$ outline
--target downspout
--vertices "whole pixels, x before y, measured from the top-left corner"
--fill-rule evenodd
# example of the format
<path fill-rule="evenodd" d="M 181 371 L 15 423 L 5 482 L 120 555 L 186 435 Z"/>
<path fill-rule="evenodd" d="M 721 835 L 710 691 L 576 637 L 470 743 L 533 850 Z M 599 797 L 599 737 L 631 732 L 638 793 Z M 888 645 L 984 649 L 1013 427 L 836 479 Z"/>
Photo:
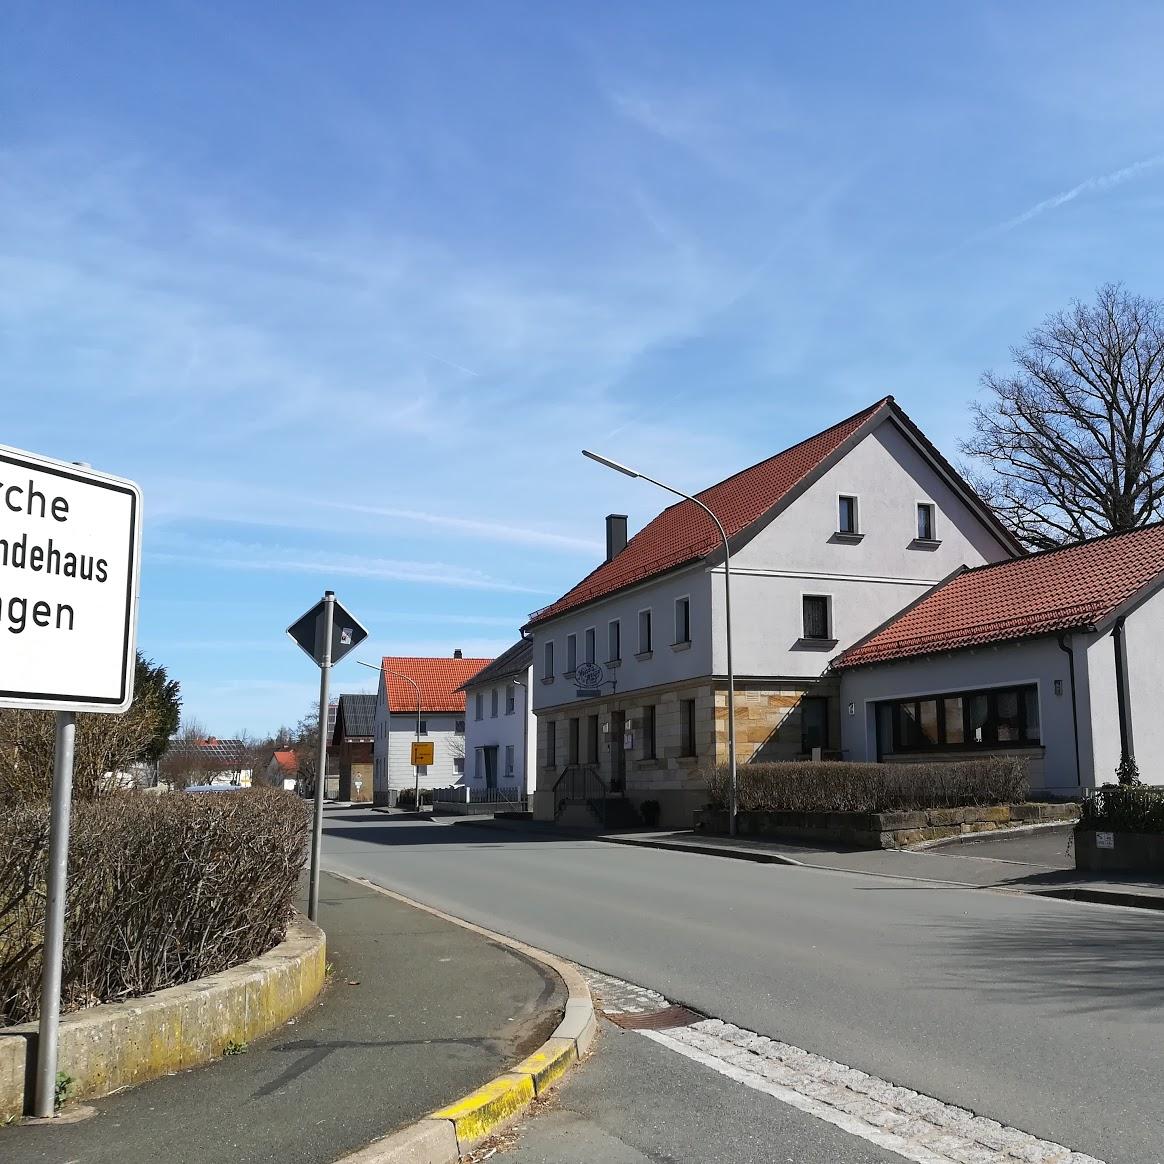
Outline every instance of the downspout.
<path fill-rule="evenodd" d="M 1124 649 L 1124 624 L 1127 616 L 1121 616 L 1115 620 L 1113 628 L 1113 638 L 1117 702 L 1120 734 L 1121 760 L 1130 759 L 1134 760 L 1127 703 L 1125 654 Z"/>
<path fill-rule="evenodd" d="M 1066 644 L 1067 634 L 1061 633 L 1058 637 L 1058 646 L 1068 655 L 1071 693 L 1071 704 L 1073 723 L 1073 734 L 1077 781 L 1077 786 L 1082 787 L 1082 776 L 1080 764 L 1080 755 L 1076 688 L 1076 676 L 1074 654 L 1073 649 Z"/>

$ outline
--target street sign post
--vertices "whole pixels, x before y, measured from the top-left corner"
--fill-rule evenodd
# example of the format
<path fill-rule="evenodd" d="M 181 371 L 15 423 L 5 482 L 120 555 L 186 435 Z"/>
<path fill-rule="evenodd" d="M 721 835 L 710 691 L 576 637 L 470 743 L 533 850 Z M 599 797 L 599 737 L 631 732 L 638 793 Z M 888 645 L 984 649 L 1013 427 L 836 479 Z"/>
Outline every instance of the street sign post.
<path fill-rule="evenodd" d="M 368 632 L 337 600 L 330 589 L 319 602 L 288 628 L 287 633 L 320 667 L 319 748 L 315 786 L 309 890 L 309 918 L 315 922 L 318 910 L 318 902 L 324 790 L 326 774 L 328 705 L 330 668 L 366 639 Z"/>
<path fill-rule="evenodd" d="M 77 712 L 123 713 L 133 702 L 142 494 L 135 483 L 95 471 L 80 463 L 68 463 L 0 445 L 0 625 L 7 631 L 0 657 L 0 707 L 55 711 L 55 739 L 40 1017 L 35 1080 L 34 1115 L 51 1118 L 54 1110 L 67 879 L 72 776 Z"/>
<path fill-rule="evenodd" d="M 427 766 L 435 763 L 435 742 L 415 742 L 411 743 L 411 756 L 410 763 L 414 766 Z"/>

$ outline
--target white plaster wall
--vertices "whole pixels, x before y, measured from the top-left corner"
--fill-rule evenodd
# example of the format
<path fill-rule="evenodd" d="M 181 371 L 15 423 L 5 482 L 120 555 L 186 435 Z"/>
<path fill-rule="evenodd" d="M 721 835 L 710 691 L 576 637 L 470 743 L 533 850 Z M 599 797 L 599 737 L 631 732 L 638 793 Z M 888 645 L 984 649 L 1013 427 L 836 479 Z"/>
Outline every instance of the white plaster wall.
<path fill-rule="evenodd" d="M 576 702 L 574 681 L 566 677 L 566 639 L 571 632 L 577 634 L 579 663 L 584 660 L 584 631 L 593 625 L 596 632 L 596 661 L 606 666 L 608 621 L 621 619 L 622 659 L 619 667 L 607 669 L 607 678 L 616 680 L 618 693 L 679 682 L 709 674 L 711 666 L 711 581 L 706 568 L 701 565 L 661 578 L 560 617 L 533 629 L 533 707 L 535 711 Z M 675 599 L 689 595 L 691 604 L 691 646 L 685 649 L 673 650 Z M 650 607 L 653 613 L 653 652 L 649 659 L 638 660 L 638 611 Z M 543 682 L 544 644 L 547 638 L 555 641 L 555 674 L 550 683 Z M 612 688 L 605 686 L 602 695 L 608 695 Z"/>
<path fill-rule="evenodd" d="M 791 570 L 808 574 L 875 576 L 936 582 L 963 564 L 972 566 L 1013 556 L 920 454 L 891 419 L 885 419 L 732 558 L 737 568 Z M 839 494 L 858 496 L 858 531 L 865 536 L 857 545 L 830 540 L 837 531 Z M 925 500 L 936 505 L 935 534 L 940 546 L 932 550 L 910 546 L 916 537 L 916 504 Z"/>
<path fill-rule="evenodd" d="M 510 790 L 524 788 L 531 793 L 535 786 L 536 724 L 529 703 L 528 694 L 532 671 L 517 676 L 526 686 L 515 686 L 511 678 L 466 688 L 465 776 L 455 782 L 474 788 L 485 788 L 484 768 L 476 775 L 475 750 L 479 747 L 496 745 L 498 749 L 498 788 Z M 513 745 L 515 774 L 513 780 L 505 777 L 505 748 Z M 491 693 L 494 689 L 498 694 L 498 716 L 491 717 Z M 506 690 L 513 690 L 514 708 L 511 714 L 506 714 Z M 483 718 L 479 721 L 475 718 L 476 696 L 482 694 Z"/>
<path fill-rule="evenodd" d="M 420 736 L 421 742 L 431 742 L 435 744 L 434 763 L 421 771 L 420 786 L 429 788 L 450 786 L 459 779 L 453 764 L 456 753 L 454 742 L 461 738 L 454 730 L 456 720 L 463 718 L 463 712 L 454 714 L 436 713 L 422 713 L 421 717 L 427 727 L 427 734 Z M 393 713 L 388 721 L 386 789 L 414 788 L 416 768 L 411 764 L 411 745 L 416 739 L 416 712 L 408 713 Z"/>
<path fill-rule="evenodd" d="M 961 651 L 840 672 L 842 749 L 846 760 L 876 761 L 875 704 L 883 700 L 1031 683 L 1038 684 L 1041 732 L 1045 756 L 1042 768 L 1042 788 L 1073 793 L 1078 787 L 1071 702 L 1069 659 L 1052 636 L 968 651 Z M 1089 781 L 1087 740 L 1081 731 L 1081 757 L 1085 783 Z M 1080 695 L 1079 709 L 1080 727 L 1087 717 L 1086 693 Z M 1076 671 L 1082 670 L 1084 651 L 1077 651 Z M 1054 694 L 1054 679 L 1062 680 L 1062 695 Z M 1038 777 L 1038 771 L 1032 773 L 1033 787 Z M 849 703 L 854 704 L 854 714 L 849 715 Z"/>
<path fill-rule="evenodd" d="M 1164 594 L 1158 591 L 1129 614 L 1125 626 L 1125 648 L 1127 657 L 1130 728 L 1134 753 L 1143 782 L 1157 785 L 1164 784 L 1164 717 L 1161 713 L 1160 695 L 1164 690 Z M 1111 664 L 1114 674 L 1114 652 L 1111 652 Z"/>

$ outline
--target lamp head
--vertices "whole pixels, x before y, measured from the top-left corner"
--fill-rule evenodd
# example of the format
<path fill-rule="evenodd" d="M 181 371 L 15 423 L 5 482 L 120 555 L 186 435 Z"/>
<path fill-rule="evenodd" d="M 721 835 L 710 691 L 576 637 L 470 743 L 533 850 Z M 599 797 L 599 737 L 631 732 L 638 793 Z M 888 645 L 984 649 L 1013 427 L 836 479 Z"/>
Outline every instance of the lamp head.
<path fill-rule="evenodd" d="M 600 454 L 594 452 L 583 448 L 582 455 L 607 467 L 632 478 L 637 478 L 641 475 L 632 469 Z"/>

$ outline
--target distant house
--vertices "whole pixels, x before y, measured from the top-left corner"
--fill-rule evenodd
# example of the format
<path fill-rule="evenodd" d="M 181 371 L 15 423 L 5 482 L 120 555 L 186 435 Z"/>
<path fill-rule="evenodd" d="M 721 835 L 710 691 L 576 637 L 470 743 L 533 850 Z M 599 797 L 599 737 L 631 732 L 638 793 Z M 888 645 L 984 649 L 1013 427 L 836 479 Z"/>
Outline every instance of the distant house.
<path fill-rule="evenodd" d="M 374 720 L 373 798 L 376 805 L 393 806 L 400 791 L 413 788 L 417 772 L 411 761 L 411 744 L 417 739 L 434 744 L 434 764 L 422 767 L 419 774 L 421 787 L 447 787 L 460 779 L 465 769 L 465 696 L 461 687 L 492 660 L 484 658 L 465 659 L 458 650 L 451 658 L 417 657 L 383 657 Z"/>
<path fill-rule="evenodd" d="M 294 749 L 276 749 L 272 753 L 265 770 L 266 783 L 272 786 L 294 791 L 297 786 L 299 763 L 299 757 Z"/>
<path fill-rule="evenodd" d="M 330 742 L 332 754 L 331 771 L 338 770 L 338 799 L 354 801 L 371 801 L 373 793 L 373 746 L 375 731 L 376 696 L 372 694 L 346 694 L 339 697 Z"/>
<path fill-rule="evenodd" d="M 530 689 L 533 649 L 531 640 L 522 639 L 461 686 L 466 700 L 464 772 L 457 781 L 475 790 L 497 790 L 504 793 L 524 795 L 533 793 L 535 781 L 536 724 L 533 717 Z"/>
<path fill-rule="evenodd" d="M 959 758 L 992 753 L 1012 753 L 1025 757 L 1035 788 L 1066 795 L 1113 780 L 1122 753 L 1136 757 L 1145 782 L 1164 785 L 1164 720 L 1157 705 L 1164 678 L 1164 525 L 1155 525 L 1013 560 L 961 570 L 838 656 L 832 668 L 840 677 L 842 741 L 845 758 L 854 760 Z"/>
<path fill-rule="evenodd" d="M 250 751 L 244 742 L 236 739 L 223 739 L 209 737 L 202 739 L 172 739 L 158 766 L 163 781 L 175 786 L 184 786 L 189 784 L 226 785 L 249 787 L 252 781 L 253 769 Z"/>

